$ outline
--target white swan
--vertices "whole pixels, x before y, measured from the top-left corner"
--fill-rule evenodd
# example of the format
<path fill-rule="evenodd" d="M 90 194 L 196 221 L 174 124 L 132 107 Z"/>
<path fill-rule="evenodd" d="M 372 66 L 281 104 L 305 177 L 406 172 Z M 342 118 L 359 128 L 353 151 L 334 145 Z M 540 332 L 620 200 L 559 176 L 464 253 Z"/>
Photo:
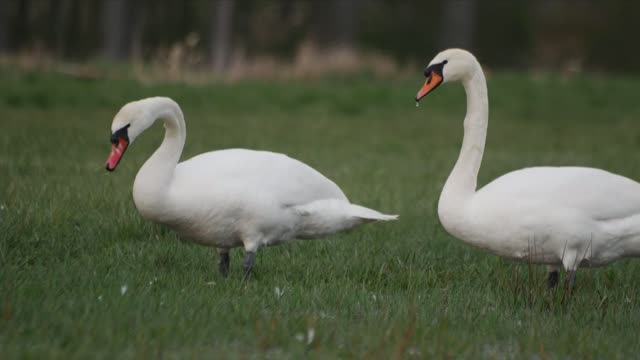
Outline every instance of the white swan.
<path fill-rule="evenodd" d="M 186 136 L 186 128 L 182 112 L 178 104 L 169 98 L 154 97 L 128 103 L 116 114 L 111 127 L 112 150 L 106 163 L 106 169 L 113 172 L 131 142 L 158 119 L 164 122 L 165 136 L 161 145 L 139 170 L 133 186 L 133 196 L 136 207 L 144 218 L 166 225 L 183 237 L 203 245 L 216 247 L 220 255 L 219 269 L 223 276 L 227 275 L 229 267 L 229 249 L 241 246 L 246 250 L 243 265 L 246 277 L 251 273 L 256 251 L 261 246 L 272 245 L 295 239 L 312 239 L 352 228 L 363 223 L 397 219 L 396 215 L 385 215 L 373 210 L 350 203 L 337 185 L 306 164 L 278 153 L 240 149 L 232 149 L 208 152 L 179 163 Z"/>
<path fill-rule="evenodd" d="M 573 287 L 578 266 L 600 266 L 624 257 L 640 256 L 640 184 L 627 178 L 598 169 L 581 167 L 536 167 L 523 169 L 505 174 L 476 192 L 477 178 L 483 154 L 488 122 L 488 102 L 486 82 L 480 65 L 471 53 L 458 49 L 449 49 L 438 54 L 425 69 L 426 82 L 416 95 L 417 102 L 442 83 L 456 81 L 463 82 L 467 99 L 467 111 L 464 123 L 464 137 L 459 157 L 441 193 L 438 209 L 441 224 L 452 235 L 470 244 L 498 255 L 529 262 L 549 265 L 548 287 L 554 287 L 558 281 L 558 270 L 562 266 L 567 272 L 565 287 Z"/>

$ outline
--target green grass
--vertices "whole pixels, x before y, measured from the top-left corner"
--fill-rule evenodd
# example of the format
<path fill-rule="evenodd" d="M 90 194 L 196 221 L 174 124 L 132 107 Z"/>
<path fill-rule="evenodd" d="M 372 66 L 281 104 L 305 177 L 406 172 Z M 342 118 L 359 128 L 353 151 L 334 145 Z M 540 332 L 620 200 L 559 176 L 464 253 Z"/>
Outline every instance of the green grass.
<path fill-rule="evenodd" d="M 461 140 L 464 98 L 461 86 L 444 86 L 415 107 L 412 99 L 422 79 L 375 80 L 359 77 L 308 82 L 246 82 L 196 87 L 173 84 L 142 85 L 128 80 L 79 81 L 52 74 L 34 74 L 0 69 L 0 218 L 0 358 L 319 358 L 583 358 L 636 357 L 640 348 L 637 325 L 640 320 L 640 262 L 622 261 L 605 268 L 579 271 L 577 292 L 563 304 L 560 293 L 544 290 L 544 268 L 513 264 L 469 247 L 447 234 L 438 223 L 436 210 L 439 193 L 456 158 Z M 108 174 L 103 167 L 110 148 L 109 131 L 112 117 L 125 102 L 152 95 L 170 95 L 182 105 L 189 129 L 183 160 L 204 151 L 230 147 L 256 148 L 284 152 L 309 164 L 337 182 L 353 202 L 402 216 L 396 223 L 374 224 L 325 240 L 300 242 L 259 250 L 254 281 L 241 282 L 241 251 L 233 252 L 230 279 L 220 279 L 213 250 L 179 241 L 172 232 L 141 219 L 132 203 L 131 190 L 136 171 L 162 139 L 162 126 L 156 125 L 130 148 L 116 173 Z M 480 185 L 507 171 L 538 164 L 595 166 L 640 180 L 640 79 L 593 77 L 563 79 L 550 74 L 534 79 L 518 74 L 498 74 L 489 79 L 491 119 Z M 308 329 L 314 329 L 314 340 L 307 345 Z"/>

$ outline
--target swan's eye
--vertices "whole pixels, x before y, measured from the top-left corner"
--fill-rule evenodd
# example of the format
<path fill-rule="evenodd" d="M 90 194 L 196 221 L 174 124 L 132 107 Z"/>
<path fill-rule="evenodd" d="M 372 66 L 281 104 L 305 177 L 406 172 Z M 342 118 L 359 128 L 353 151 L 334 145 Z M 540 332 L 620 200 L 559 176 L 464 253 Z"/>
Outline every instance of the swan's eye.
<path fill-rule="evenodd" d="M 113 144 L 117 144 L 119 142 L 119 138 L 122 138 L 127 140 L 128 142 L 128 128 L 130 127 L 130 123 L 124 127 L 118 130 L 111 134 L 110 142 Z"/>
<path fill-rule="evenodd" d="M 431 77 L 432 73 L 432 72 L 436 72 L 438 74 L 442 76 L 442 73 L 444 65 L 448 63 L 448 60 L 445 60 L 441 62 L 436 64 L 430 65 L 426 68 L 425 67 L 424 74 L 425 78 L 429 79 Z"/>

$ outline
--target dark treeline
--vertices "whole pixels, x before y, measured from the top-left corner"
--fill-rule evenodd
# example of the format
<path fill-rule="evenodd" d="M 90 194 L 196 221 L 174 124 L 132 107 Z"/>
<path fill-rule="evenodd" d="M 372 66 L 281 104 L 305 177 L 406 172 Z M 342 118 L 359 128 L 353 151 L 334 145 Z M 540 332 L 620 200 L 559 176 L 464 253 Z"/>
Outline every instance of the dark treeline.
<path fill-rule="evenodd" d="M 640 70 L 640 48 L 636 46 L 638 31 L 636 18 L 640 12 L 640 2 L 625 0 L 589 1 L 583 0 L 501 0 L 493 1 L 471 0 L 430 0 L 408 1 L 355 0 L 294 1 L 257 0 L 0 0 L 0 52 L 7 54 L 30 51 L 60 59 L 81 60 L 100 58 L 117 61 L 133 59 L 147 61 L 175 43 L 187 42 L 202 55 L 202 63 L 222 72 L 226 67 L 233 52 L 241 51 L 245 57 L 268 55 L 285 60 L 292 57 L 303 42 L 320 47 L 344 47 L 373 51 L 391 56 L 400 63 L 407 62 L 421 63 L 441 48 L 457 46 L 471 49 L 487 64 L 494 67 L 567 69 L 582 68 L 619 72 Z"/>

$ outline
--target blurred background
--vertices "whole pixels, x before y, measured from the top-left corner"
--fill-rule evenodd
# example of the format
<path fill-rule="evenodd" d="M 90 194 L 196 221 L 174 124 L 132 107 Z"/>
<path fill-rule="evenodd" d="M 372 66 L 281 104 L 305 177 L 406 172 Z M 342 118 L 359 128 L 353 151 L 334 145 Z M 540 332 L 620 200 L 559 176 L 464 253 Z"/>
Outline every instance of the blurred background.
<path fill-rule="evenodd" d="M 640 49 L 634 45 L 640 2 L 621 0 L 597 1 L 575 0 L 518 0 L 500 1 L 454 0 L 391 1 L 371 0 L 282 1 L 274 0 L 94 0 L 0 0 L 0 51 L 3 61 L 13 61 L 29 67 L 46 67 L 57 63 L 78 64 L 98 61 L 128 63 L 146 67 L 156 67 L 163 76 L 178 78 L 195 71 L 229 78 L 256 77 L 311 77 L 331 72 L 353 72 L 368 71 L 378 75 L 391 75 L 423 66 L 440 49 L 456 46 L 472 50 L 487 68 L 550 70 L 571 73 L 586 71 L 609 72 L 638 72 L 640 68 Z M 84 76 L 98 76 L 85 68 Z"/>

